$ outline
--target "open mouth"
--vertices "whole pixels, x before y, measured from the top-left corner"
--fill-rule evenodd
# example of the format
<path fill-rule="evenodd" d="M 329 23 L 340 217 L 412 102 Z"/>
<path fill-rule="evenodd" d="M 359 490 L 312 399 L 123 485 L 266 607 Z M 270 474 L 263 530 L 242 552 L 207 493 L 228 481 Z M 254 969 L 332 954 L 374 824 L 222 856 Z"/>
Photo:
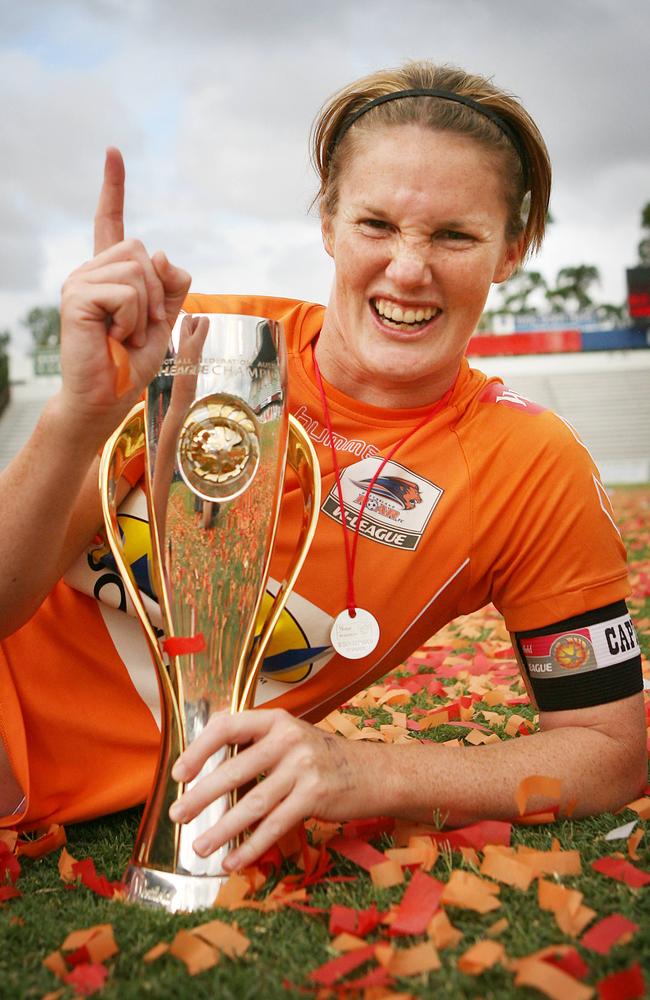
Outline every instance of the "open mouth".
<path fill-rule="evenodd" d="M 423 328 L 443 311 L 436 307 L 403 307 L 385 299 L 377 298 L 370 300 L 373 309 L 378 317 L 385 326 L 402 331 L 415 332 Z"/>

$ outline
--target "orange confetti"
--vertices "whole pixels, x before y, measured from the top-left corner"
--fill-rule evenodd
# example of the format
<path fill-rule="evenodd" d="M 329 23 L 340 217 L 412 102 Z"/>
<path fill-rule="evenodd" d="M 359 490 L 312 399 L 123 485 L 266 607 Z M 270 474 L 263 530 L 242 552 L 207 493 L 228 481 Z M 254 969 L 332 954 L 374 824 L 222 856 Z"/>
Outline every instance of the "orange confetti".
<path fill-rule="evenodd" d="M 60 950 L 55 950 L 45 957 L 42 961 L 42 965 L 55 975 L 58 979 L 65 980 L 68 973 L 68 968 Z"/>
<path fill-rule="evenodd" d="M 448 711 L 444 710 L 445 711 L 436 711 L 428 714 L 419 720 L 419 724 L 420 730 L 427 730 L 449 722 L 449 716 Z"/>
<path fill-rule="evenodd" d="M 582 863 L 580 854 L 578 850 L 558 851 L 539 851 L 532 849 L 524 848 L 519 851 L 516 859 L 534 870 L 535 875 L 552 874 L 565 876 L 570 875 L 578 875 L 582 873 Z"/>
<path fill-rule="evenodd" d="M 556 921 L 561 930 L 569 936 L 575 937 L 580 934 L 596 915 L 595 911 L 582 904 L 583 894 L 577 890 L 567 888 L 557 883 L 546 880 L 540 879 L 538 883 L 538 901 L 540 908 L 552 911 Z"/>
<path fill-rule="evenodd" d="M 249 940 L 237 927 L 216 919 L 191 929 L 191 933 L 197 935 L 212 946 L 217 948 L 228 957 L 239 957 L 245 954 L 250 944 Z"/>
<path fill-rule="evenodd" d="M 461 845 L 459 849 L 464 863 L 478 867 L 480 863 L 480 860 L 476 849 L 470 846 L 463 846 Z"/>
<path fill-rule="evenodd" d="M 214 907 L 226 909 L 234 909 L 240 904 L 251 891 L 249 880 L 244 876 L 235 872 L 221 885 L 214 903 Z"/>
<path fill-rule="evenodd" d="M 369 871 L 373 885 L 377 888 L 388 888 L 403 883 L 404 877 L 401 865 L 396 861 L 389 858 L 386 861 L 372 865 Z"/>
<path fill-rule="evenodd" d="M 507 918 L 500 918 L 487 928 L 486 933 L 489 937 L 495 937 L 499 935 L 508 928 L 509 922 Z"/>
<path fill-rule="evenodd" d="M 151 963 L 155 961 L 164 954 L 166 954 L 169 950 L 169 945 L 165 942 L 159 942 L 146 952 L 143 956 L 143 961 L 146 963 Z"/>
<path fill-rule="evenodd" d="M 333 725 L 335 731 L 348 738 L 357 733 L 359 729 L 358 724 L 360 720 L 358 716 L 347 715 L 338 711 L 334 711 L 327 717 L 329 722 Z"/>
<path fill-rule="evenodd" d="M 521 861 L 503 854 L 499 851 L 486 849 L 484 858 L 480 868 L 480 873 L 499 882 L 518 888 L 523 891 L 527 890 L 535 876 L 535 872 L 532 868 Z"/>
<path fill-rule="evenodd" d="M 439 849 L 437 844 L 428 837 L 416 836 L 409 837 L 408 847 L 420 851 L 420 865 L 424 871 L 430 871 L 435 864 L 439 855 Z"/>
<path fill-rule="evenodd" d="M 643 837 L 643 828 L 637 828 L 630 836 L 627 840 L 627 852 L 629 857 L 633 860 L 639 860 L 639 854 L 636 849 Z"/>
<path fill-rule="evenodd" d="M 45 834 L 33 840 L 18 840 L 16 844 L 15 852 L 17 856 L 25 856 L 34 859 L 39 858 L 52 852 L 66 843 L 66 835 L 64 827 L 56 823 L 50 825 Z"/>
<path fill-rule="evenodd" d="M 512 693 L 510 690 L 502 688 L 495 688 L 485 693 L 482 699 L 485 703 L 492 707 L 496 705 L 503 704 L 512 698 Z"/>
<path fill-rule="evenodd" d="M 119 342 L 113 337 L 109 336 L 107 341 L 109 354 L 112 362 L 116 369 L 114 388 L 116 398 L 120 398 L 133 388 L 133 383 L 131 379 L 129 355 L 123 344 Z"/>
<path fill-rule="evenodd" d="M 437 949 L 441 950 L 447 947 L 455 947 L 459 943 L 463 936 L 462 931 L 452 925 L 445 911 L 440 909 L 432 918 L 427 928 L 427 932 Z"/>
<path fill-rule="evenodd" d="M 515 713 L 510 716 L 505 726 L 505 731 L 507 735 L 514 737 L 522 724 L 527 725 L 527 720 L 522 716 Z"/>
<path fill-rule="evenodd" d="M 99 925 L 94 925 L 88 928 L 76 930 L 69 933 L 61 946 L 63 951 L 73 951 L 84 946 L 90 950 L 91 943 L 97 937 L 104 943 L 107 941 L 112 942 L 114 949 L 110 954 L 115 954 L 118 950 L 114 941 L 112 924 L 101 924 Z M 96 959 L 98 962 L 102 959 Z"/>
<path fill-rule="evenodd" d="M 379 942 L 375 947 L 375 957 L 378 963 L 384 967 L 387 968 L 395 952 L 395 947 L 385 942 Z"/>
<path fill-rule="evenodd" d="M 433 942 L 429 941 L 406 949 L 396 949 L 387 966 L 389 972 L 393 975 L 401 977 L 417 975 L 421 973 L 440 969 L 440 960 Z"/>
<path fill-rule="evenodd" d="M 478 730 L 472 729 L 464 738 L 465 743 L 477 746 L 500 741 L 498 735 L 494 733 L 487 734 Z"/>
<path fill-rule="evenodd" d="M 635 812 L 643 819 L 650 819 L 650 797 L 644 796 L 629 803 L 623 808 L 629 809 Z"/>
<path fill-rule="evenodd" d="M 594 994 L 593 988 L 585 985 L 551 964 L 542 960 L 526 958 L 518 961 L 515 982 L 515 986 L 531 986 L 553 1000 L 589 1000 Z"/>
<path fill-rule="evenodd" d="M 441 897 L 441 901 L 445 904 L 473 910 L 480 913 L 485 913 L 500 907 L 500 900 L 496 898 L 500 891 L 500 887 L 477 876 L 472 873 L 454 869 Z"/>
<path fill-rule="evenodd" d="M 458 960 L 457 966 L 460 971 L 470 975 L 477 975 L 499 963 L 503 963 L 506 956 L 503 945 L 494 941 L 483 940 L 478 942 L 467 950 Z"/>
<path fill-rule="evenodd" d="M 342 932 L 332 940 L 330 945 L 333 950 L 342 953 L 360 948 L 366 946 L 366 940 L 348 932 Z"/>
<path fill-rule="evenodd" d="M 184 963 L 190 975 L 195 975 L 213 967 L 218 963 L 220 956 L 219 951 L 191 932 L 184 930 L 179 930 L 169 948 L 169 952 Z"/>
<path fill-rule="evenodd" d="M 75 882 L 78 876 L 72 871 L 72 866 L 77 863 L 77 859 L 71 856 L 65 847 L 63 847 L 59 856 L 58 867 L 61 879 L 66 883 L 70 883 Z"/>
<path fill-rule="evenodd" d="M 562 780 L 557 778 L 539 775 L 530 775 L 522 780 L 519 785 L 516 794 L 516 799 L 518 811 L 520 816 L 524 815 L 528 801 L 533 795 L 537 795 L 552 799 L 554 801 L 559 803 L 563 784 Z"/>

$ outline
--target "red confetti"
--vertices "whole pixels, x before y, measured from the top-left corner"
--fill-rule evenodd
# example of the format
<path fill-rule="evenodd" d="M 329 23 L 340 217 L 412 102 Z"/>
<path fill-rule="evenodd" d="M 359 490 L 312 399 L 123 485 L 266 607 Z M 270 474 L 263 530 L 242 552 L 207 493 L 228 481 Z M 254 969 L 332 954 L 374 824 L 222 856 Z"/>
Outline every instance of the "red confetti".
<path fill-rule="evenodd" d="M 643 871 L 625 860 L 607 856 L 592 862 L 592 868 L 597 871 L 618 881 L 623 882 L 634 888 L 640 888 L 650 883 L 650 873 Z"/>
<path fill-rule="evenodd" d="M 66 976 L 66 983 L 74 986 L 75 990 L 83 996 L 90 996 L 102 989 L 108 976 L 108 971 L 104 965 L 100 963 L 89 963 L 84 965 L 79 965 Z"/>
<path fill-rule="evenodd" d="M 75 950 L 66 954 L 65 957 L 65 961 L 70 968 L 85 964 L 90 964 L 91 958 L 87 947 L 84 945 Z"/>
<path fill-rule="evenodd" d="M 347 822 L 343 825 L 342 832 L 343 836 L 349 838 L 356 839 L 360 838 L 369 839 L 384 833 L 391 833 L 395 826 L 395 822 L 394 818 L 388 817 L 377 817 L 367 819 L 355 820 Z"/>
<path fill-rule="evenodd" d="M 645 995 L 645 981 L 639 964 L 636 963 L 628 969 L 607 976 L 597 984 L 598 992 L 601 1000 L 632 1000 Z"/>
<path fill-rule="evenodd" d="M 395 919 L 391 925 L 390 931 L 391 935 L 414 935 L 424 933 L 432 917 L 438 908 L 441 895 L 444 889 L 444 883 L 420 871 L 416 871 L 412 877 L 397 910 Z"/>
<path fill-rule="evenodd" d="M 356 934 L 357 922 L 357 913 L 359 912 L 352 908 L 338 904 L 334 904 L 331 908 L 330 914 L 329 933 L 332 937 L 336 936 L 341 933 L 345 933 Z"/>
<path fill-rule="evenodd" d="M 576 950 L 573 948 L 563 955 L 550 955 L 544 956 L 543 960 L 565 972 L 569 975 L 576 979 L 582 980 L 589 973 L 589 968 Z"/>
<path fill-rule="evenodd" d="M 279 871 L 282 865 L 282 855 L 277 845 L 272 845 L 256 860 L 256 866 L 268 877 L 272 871 Z"/>
<path fill-rule="evenodd" d="M 330 841 L 328 845 L 330 849 L 335 851 L 358 865 L 368 871 L 376 864 L 380 864 L 385 862 L 386 858 L 384 854 L 380 852 L 369 844 L 354 838 L 349 838 L 339 837 Z"/>
<path fill-rule="evenodd" d="M 21 897 L 21 891 L 11 885 L 0 886 L 0 904 L 12 899 Z"/>
<path fill-rule="evenodd" d="M 394 981 L 386 968 L 379 966 L 366 974 L 356 979 L 347 981 L 343 986 L 347 990 L 358 990 L 381 986 L 390 986 Z"/>
<path fill-rule="evenodd" d="M 112 898 L 116 893 L 122 889 L 122 882 L 110 882 L 105 876 L 97 874 L 93 860 L 89 858 L 76 862 L 72 866 L 72 871 L 74 875 L 80 877 L 83 884 L 89 889 L 99 895 L 108 898 Z"/>
<path fill-rule="evenodd" d="M 310 979 L 325 986 L 330 986 L 345 975 L 374 957 L 375 945 L 369 945 L 362 948 L 355 949 L 335 959 L 328 961 L 310 973 Z"/>
<path fill-rule="evenodd" d="M 477 850 L 481 850 L 488 844 L 510 846 L 512 823 L 494 820 L 486 820 L 456 830 L 430 834 L 433 840 L 439 843 L 447 842 L 453 850 L 462 847 L 472 847 Z"/>
<path fill-rule="evenodd" d="M 622 939 L 629 939 L 640 927 L 619 914 L 615 914 L 601 920 L 587 931 L 583 936 L 580 942 L 583 946 L 604 955 L 608 953 L 612 947 Z"/>
<path fill-rule="evenodd" d="M 354 934 L 359 937 L 364 937 L 378 926 L 386 914 L 378 910 L 374 902 L 371 907 L 364 910 L 360 910 L 337 904 L 333 905 L 330 912 L 329 932 L 332 937 L 342 933 Z"/>
<path fill-rule="evenodd" d="M 202 632 L 195 635 L 184 637 L 179 636 L 166 638 L 163 643 L 163 649 L 171 656 L 175 656 L 203 652 L 206 648 L 205 638 Z"/>

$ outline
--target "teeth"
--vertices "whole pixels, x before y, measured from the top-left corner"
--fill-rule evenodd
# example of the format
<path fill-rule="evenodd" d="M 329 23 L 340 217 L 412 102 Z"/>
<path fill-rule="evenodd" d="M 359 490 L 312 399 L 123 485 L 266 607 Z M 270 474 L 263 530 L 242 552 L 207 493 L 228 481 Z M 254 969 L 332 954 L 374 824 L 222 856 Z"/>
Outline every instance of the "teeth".
<path fill-rule="evenodd" d="M 390 320 L 396 323 L 412 324 L 417 323 L 427 322 L 441 310 L 430 307 L 414 309 L 402 309 L 401 307 L 383 299 L 376 299 L 374 302 L 375 309 L 382 318 Z"/>

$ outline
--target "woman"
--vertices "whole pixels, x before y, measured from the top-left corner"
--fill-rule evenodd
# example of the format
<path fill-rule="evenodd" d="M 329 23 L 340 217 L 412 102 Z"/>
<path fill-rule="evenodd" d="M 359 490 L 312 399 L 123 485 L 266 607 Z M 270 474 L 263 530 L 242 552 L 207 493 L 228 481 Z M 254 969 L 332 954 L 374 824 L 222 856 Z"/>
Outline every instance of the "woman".
<path fill-rule="evenodd" d="M 616 808 L 633 797 L 647 780 L 640 654 L 623 600 L 628 591 L 622 547 L 602 488 L 587 452 L 564 422 L 469 369 L 463 355 L 492 283 L 505 280 L 542 238 L 551 182 L 547 154 L 536 127 L 519 103 L 488 82 L 452 69 L 417 63 L 360 80 L 332 98 L 313 131 L 324 245 L 336 264 L 333 291 L 327 308 L 287 300 L 189 295 L 189 311 L 247 312 L 283 319 L 288 336 L 291 408 L 317 445 L 325 496 L 316 538 L 294 595 L 309 625 L 308 670 L 284 683 L 268 673 L 261 690 L 267 709 L 217 718 L 177 761 L 177 780 L 195 777 L 206 758 L 225 743 L 251 744 L 186 793 L 173 807 L 173 818 L 185 822 L 227 790 L 266 774 L 194 847 L 204 856 L 255 822 L 258 826 L 225 863 L 229 870 L 249 864 L 296 821 L 313 814 L 332 820 L 386 813 L 428 821 L 438 809 L 452 825 L 483 817 L 512 817 L 518 783 L 532 773 L 563 775 L 565 800 L 578 799 L 576 815 Z M 37 570 L 9 549 L 23 593 L 1 597 L 15 626 L 30 613 L 98 524 L 91 460 L 102 441 L 152 375 L 188 285 L 188 277 L 122 235 L 123 170 L 119 156 L 110 151 L 97 219 L 97 257 L 67 279 L 62 306 L 64 387 L 2 489 L 22 499 L 9 527 L 25 546 L 24 478 L 46 435 L 50 451 L 38 468 L 40 490 L 58 489 L 55 527 L 63 542 Z M 96 604 L 60 582 L 28 624 L 5 640 L 2 700 L 13 778 L 14 820 L 72 819 L 126 806 L 144 797 L 154 757 L 157 731 L 132 686 L 144 688 L 130 668 L 122 616 L 108 643 L 106 610 L 99 633 Z M 503 613 L 540 712 L 540 732 L 529 739 L 476 748 L 352 743 L 323 733 L 303 719 L 315 720 L 396 664 L 453 616 L 479 608 L 492 599 Z M 20 675 L 37 644 L 48 651 L 48 669 L 67 696 L 45 702 Z M 76 638 L 65 658 L 50 654 L 70 616 L 94 639 L 87 684 L 81 683 Z M 105 336 L 108 331 L 129 353 L 133 387 L 118 400 Z M 552 652 L 576 634 L 586 641 L 586 659 L 576 670 L 564 670 Z M 369 624 L 366 655 L 350 658 L 356 617 Z M 282 520 L 291 522 L 295 498 L 287 492 Z M 628 638 L 624 649 L 606 640 L 620 628 Z M 283 528 L 272 571 L 282 571 Z M 77 760 L 82 747 L 95 754 L 93 766 Z M 110 698 L 122 707 L 122 718 L 104 709 Z M 30 491 L 31 518 L 44 517 Z M 59 483 L 61 457 L 70 471 L 65 484 Z M 38 766 L 54 756 L 58 768 Z"/>

